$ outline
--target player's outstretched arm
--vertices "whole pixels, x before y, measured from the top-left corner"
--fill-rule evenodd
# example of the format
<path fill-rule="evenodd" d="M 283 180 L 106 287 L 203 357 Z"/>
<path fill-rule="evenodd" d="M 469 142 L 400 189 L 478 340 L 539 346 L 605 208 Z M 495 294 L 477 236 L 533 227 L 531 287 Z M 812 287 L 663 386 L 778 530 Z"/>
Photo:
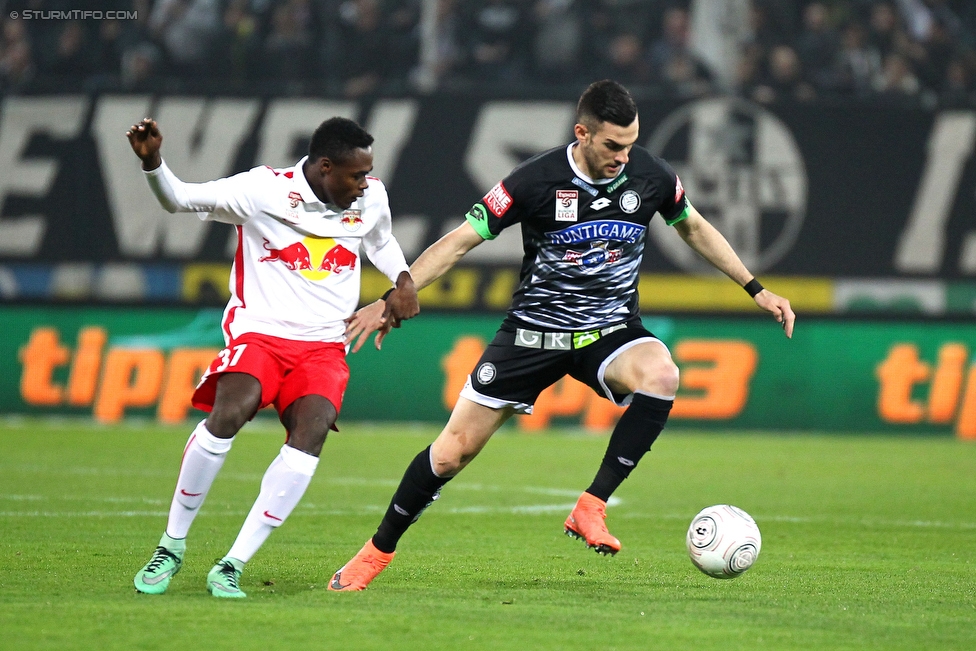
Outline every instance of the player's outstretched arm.
<path fill-rule="evenodd" d="M 156 122 L 150 118 L 146 118 L 130 127 L 126 134 L 132 148 L 141 161 L 150 188 L 162 207 L 169 213 L 184 212 L 211 213 L 220 205 L 221 215 L 213 218 L 227 223 L 242 223 L 253 211 L 252 203 L 248 200 L 246 190 L 250 185 L 243 183 L 234 184 L 228 179 L 207 183 L 184 183 L 170 170 L 163 160 L 160 152 L 162 136 Z M 245 192 L 235 192 L 240 188 L 245 188 Z"/>
<path fill-rule="evenodd" d="M 126 133 L 128 139 L 133 150 L 142 161 L 144 171 L 150 171 L 156 169 L 162 164 L 160 149 L 162 141 L 162 135 L 155 121 L 148 117 L 132 126 Z"/>
<path fill-rule="evenodd" d="M 395 295 L 401 294 L 400 281 L 409 279 L 409 288 L 414 294 L 444 274 L 469 251 L 485 240 L 465 221 L 457 228 L 445 235 L 425 250 L 411 266 L 409 274 L 401 274 L 397 289 L 386 298 L 407 301 L 409 296 L 405 290 L 400 298 Z M 371 333 L 376 332 L 375 346 L 379 351 L 383 340 L 391 329 L 400 325 L 396 312 L 381 299 L 357 311 L 346 320 L 345 342 L 353 353 L 358 351 Z"/>
<path fill-rule="evenodd" d="M 686 243 L 707 261 L 744 288 L 754 277 L 745 266 L 723 235 L 692 207 L 688 217 L 675 225 L 676 230 Z M 787 337 L 792 338 L 795 320 L 795 315 L 788 300 L 763 288 L 753 298 L 759 307 L 771 313 L 782 326 Z"/>
<path fill-rule="evenodd" d="M 410 274 L 418 290 L 422 289 L 430 284 L 440 277 L 450 269 L 469 251 L 484 241 L 483 237 L 466 221 L 442 237 L 424 251 L 410 267 Z"/>

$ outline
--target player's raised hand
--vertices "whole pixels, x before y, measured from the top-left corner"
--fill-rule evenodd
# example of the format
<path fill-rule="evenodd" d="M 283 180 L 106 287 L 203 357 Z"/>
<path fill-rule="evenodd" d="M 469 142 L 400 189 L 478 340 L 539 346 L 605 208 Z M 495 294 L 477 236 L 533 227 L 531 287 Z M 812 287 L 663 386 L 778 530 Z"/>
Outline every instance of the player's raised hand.
<path fill-rule="evenodd" d="M 773 314 L 777 322 L 781 323 L 785 333 L 788 338 L 792 338 L 795 320 L 796 316 L 791 307 L 789 300 L 773 293 L 766 289 L 764 289 L 753 298 L 759 307 Z"/>
<path fill-rule="evenodd" d="M 143 169 L 149 171 L 155 169 L 161 165 L 161 157 L 159 152 L 162 141 L 161 133 L 156 122 L 150 118 L 146 118 L 135 124 L 125 133 L 134 152 L 143 162 Z"/>

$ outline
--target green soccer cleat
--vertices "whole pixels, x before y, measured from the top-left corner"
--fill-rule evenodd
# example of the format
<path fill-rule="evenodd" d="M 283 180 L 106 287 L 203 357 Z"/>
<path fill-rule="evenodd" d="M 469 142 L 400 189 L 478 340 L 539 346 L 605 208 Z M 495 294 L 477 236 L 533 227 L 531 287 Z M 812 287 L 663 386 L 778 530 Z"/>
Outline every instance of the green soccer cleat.
<path fill-rule="evenodd" d="M 137 574 L 134 578 L 134 585 L 137 591 L 146 594 L 163 594 L 167 589 L 171 579 L 178 573 L 181 568 L 185 551 L 185 542 L 181 540 L 176 540 L 164 535 L 149 561 Z"/>
<path fill-rule="evenodd" d="M 221 598 L 245 598 L 246 594 L 238 587 L 244 564 L 236 559 L 225 558 L 217 561 L 215 566 L 209 571 L 207 579 L 210 595 Z"/>

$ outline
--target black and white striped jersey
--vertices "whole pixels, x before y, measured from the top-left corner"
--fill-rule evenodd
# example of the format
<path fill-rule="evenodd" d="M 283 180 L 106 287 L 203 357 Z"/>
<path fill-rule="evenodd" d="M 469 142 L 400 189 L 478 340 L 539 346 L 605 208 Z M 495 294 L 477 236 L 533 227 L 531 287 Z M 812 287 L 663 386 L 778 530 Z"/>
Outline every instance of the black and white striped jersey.
<path fill-rule="evenodd" d="M 524 252 L 519 284 L 508 312 L 510 320 L 552 330 L 582 330 L 622 322 L 638 315 L 638 273 L 644 250 L 649 222 L 658 211 L 670 226 L 687 217 L 690 207 L 677 175 L 667 162 L 650 154 L 645 148 L 633 146 L 628 161 L 614 179 L 592 180 L 576 166 L 571 153 L 574 143 L 539 154 L 518 166 L 470 209 L 465 218 L 486 239 L 494 239 L 504 228 L 521 223 Z"/>

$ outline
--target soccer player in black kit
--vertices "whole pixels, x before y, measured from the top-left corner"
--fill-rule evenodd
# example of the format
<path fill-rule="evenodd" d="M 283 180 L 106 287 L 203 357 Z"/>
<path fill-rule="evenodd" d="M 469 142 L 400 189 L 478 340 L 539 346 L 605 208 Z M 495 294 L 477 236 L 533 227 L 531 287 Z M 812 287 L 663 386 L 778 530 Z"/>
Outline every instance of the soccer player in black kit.
<path fill-rule="evenodd" d="M 642 326 L 638 311 L 638 274 L 650 221 L 657 212 L 698 254 L 747 290 L 759 307 L 771 313 L 791 338 L 795 317 L 788 300 L 764 289 L 742 263 L 725 238 L 692 207 L 674 170 L 664 161 L 635 144 L 639 131 L 637 108 L 629 92 L 617 82 L 606 80 L 591 84 L 579 99 L 574 143 L 544 152 L 518 166 L 470 209 L 463 224 L 429 247 L 409 269 L 418 289 L 432 283 L 474 247 L 497 236 L 507 226 L 521 224 L 524 252 L 520 283 L 504 321 L 468 379 L 449 420 L 439 437 L 410 463 L 375 535 L 330 581 L 330 591 L 362 590 L 391 562 L 399 538 L 439 494 L 440 489 L 478 454 L 495 431 L 514 413 L 527 413 L 542 390 L 569 374 L 615 404 L 628 405 L 611 434 L 607 451 L 591 485 L 584 491 L 564 524 L 566 532 L 602 554 L 615 554 L 622 546 L 604 525 L 606 501 L 640 461 L 665 426 L 678 388 L 679 372 L 665 344 Z M 392 325 L 381 299 L 348 319 L 347 343 L 359 337 L 357 348 L 377 329 L 377 345 Z"/>

